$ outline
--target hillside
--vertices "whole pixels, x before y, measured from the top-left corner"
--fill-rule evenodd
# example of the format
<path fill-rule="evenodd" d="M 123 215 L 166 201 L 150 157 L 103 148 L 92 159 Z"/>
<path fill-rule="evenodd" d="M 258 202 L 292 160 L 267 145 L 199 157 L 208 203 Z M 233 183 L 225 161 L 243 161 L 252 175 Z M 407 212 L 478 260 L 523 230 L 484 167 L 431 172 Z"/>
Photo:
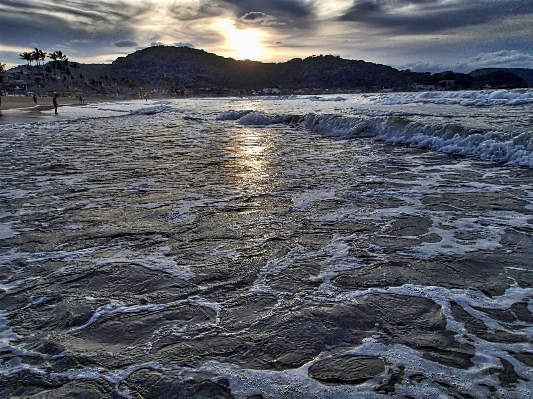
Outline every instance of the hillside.
<path fill-rule="evenodd" d="M 413 77 L 387 66 L 361 61 L 345 60 L 331 55 L 292 60 L 284 63 L 266 63 L 251 61 L 239 61 L 198 50 L 185 47 L 170 47 L 160 46 L 143 49 L 113 62 L 108 71 L 110 76 L 116 79 L 122 79 L 148 85 L 172 83 L 175 87 L 221 87 L 249 89 L 267 87 L 284 87 L 294 89 L 299 89 L 312 87 L 326 89 L 335 89 L 339 88 L 368 90 L 392 85 L 397 86 L 407 86 L 413 82 Z"/>
<path fill-rule="evenodd" d="M 240 89 L 244 91 L 266 87 L 276 87 L 291 90 L 303 89 L 376 91 L 384 88 L 396 90 L 412 90 L 415 84 L 430 89 L 472 89 L 485 87 L 506 88 L 527 87 L 527 84 L 517 72 L 496 70 L 477 75 L 473 74 L 469 75 L 449 71 L 435 74 L 400 71 L 392 67 L 359 60 L 349 60 L 330 55 L 309 57 L 304 59 L 296 58 L 284 63 L 266 63 L 251 61 L 239 61 L 187 47 L 174 47 L 158 46 L 144 49 L 118 59 L 112 63 L 107 71 L 110 77 L 123 84 L 167 87 L 171 86 L 173 90 L 202 87 Z"/>
<path fill-rule="evenodd" d="M 521 68 L 485 68 L 481 69 L 478 69 L 471 72 L 470 75 L 474 77 L 478 77 L 489 74 L 494 72 L 501 71 L 512 73 L 522 78 L 526 83 L 529 87 L 533 87 L 533 69 Z"/>
<path fill-rule="evenodd" d="M 66 95 L 92 94 L 121 96 L 170 95 L 195 94 L 220 95 L 262 93 L 264 88 L 274 88 L 281 93 L 317 93 L 350 91 L 373 92 L 385 89 L 396 91 L 477 89 L 488 87 L 497 88 L 508 88 L 527 87 L 532 77 L 529 70 L 507 70 L 495 69 L 477 70 L 468 75 L 451 71 L 432 74 L 398 70 L 389 66 L 358 60 L 349 60 L 331 55 L 314 56 L 303 59 L 297 58 L 281 63 L 265 63 L 247 60 L 240 61 L 199 50 L 186 47 L 155 46 L 143 49 L 116 60 L 111 64 L 82 64 L 74 62 L 64 63 L 51 62 L 37 66 L 26 65 L 10 69 L 7 74 L 2 75 L 4 92 L 11 92 L 15 89 L 43 93 L 62 92 Z"/>

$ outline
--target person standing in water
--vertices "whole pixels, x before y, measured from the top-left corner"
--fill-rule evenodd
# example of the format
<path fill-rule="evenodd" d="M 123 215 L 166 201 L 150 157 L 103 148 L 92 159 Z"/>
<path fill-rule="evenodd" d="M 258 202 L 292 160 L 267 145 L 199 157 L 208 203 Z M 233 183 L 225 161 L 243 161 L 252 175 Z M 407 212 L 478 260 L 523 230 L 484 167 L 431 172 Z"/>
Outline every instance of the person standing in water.
<path fill-rule="evenodd" d="M 35 92 L 33 95 L 33 100 L 36 105 L 37 105 L 37 96 Z"/>
<path fill-rule="evenodd" d="M 55 109 L 55 114 L 58 114 L 58 102 L 57 97 L 58 99 L 58 94 L 55 94 L 54 98 L 53 96 L 53 105 Z"/>

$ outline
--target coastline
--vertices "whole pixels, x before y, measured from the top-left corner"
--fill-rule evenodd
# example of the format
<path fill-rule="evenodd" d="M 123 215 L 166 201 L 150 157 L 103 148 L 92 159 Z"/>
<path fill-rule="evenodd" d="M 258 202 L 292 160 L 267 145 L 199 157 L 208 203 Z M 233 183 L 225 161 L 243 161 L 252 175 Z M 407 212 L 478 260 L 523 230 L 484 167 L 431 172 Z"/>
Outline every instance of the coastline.
<path fill-rule="evenodd" d="M 1 96 L 0 119 L 0 125 L 22 123 L 47 122 L 55 120 L 57 116 L 48 114 L 43 114 L 42 111 L 53 110 L 52 97 L 39 97 L 36 106 L 32 97 L 12 96 Z M 122 101 L 122 98 L 104 97 L 91 97 L 84 98 L 84 104 L 70 97 L 59 98 L 59 109 L 64 106 L 83 106 L 95 103 Z"/>

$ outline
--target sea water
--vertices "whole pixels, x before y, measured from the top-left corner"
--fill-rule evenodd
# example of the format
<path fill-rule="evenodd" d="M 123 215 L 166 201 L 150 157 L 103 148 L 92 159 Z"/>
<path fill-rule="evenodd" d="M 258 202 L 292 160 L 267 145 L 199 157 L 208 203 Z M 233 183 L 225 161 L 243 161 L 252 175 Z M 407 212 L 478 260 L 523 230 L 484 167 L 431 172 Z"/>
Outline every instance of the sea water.
<path fill-rule="evenodd" d="M 483 91 L 129 101 L 63 107 L 53 122 L 0 125 L 0 377 L 0 397 L 40 394 L 59 397 L 85 394 L 93 397 L 378 398 L 386 396 L 402 398 L 528 398 L 533 389 L 533 90 L 491 90 Z"/>

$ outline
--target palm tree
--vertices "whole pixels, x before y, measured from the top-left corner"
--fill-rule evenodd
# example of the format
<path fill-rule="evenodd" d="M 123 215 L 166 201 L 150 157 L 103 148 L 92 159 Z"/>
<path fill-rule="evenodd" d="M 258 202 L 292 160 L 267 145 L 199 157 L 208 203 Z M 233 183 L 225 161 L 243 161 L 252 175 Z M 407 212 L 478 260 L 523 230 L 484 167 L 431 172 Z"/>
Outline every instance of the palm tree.
<path fill-rule="evenodd" d="M 37 65 L 40 65 L 40 60 L 44 61 L 46 57 L 47 52 L 42 51 L 41 49 L 35 48 L 33 52 L 31 53 L 33 58 L 37 63 Z"/>
<path fill-rule="evenodd" d="M 38 50 L 39 58 L 44 64 L 44 60 L 46 59 L 47 52 L 41 51 L 43 50 Z"/>
<path fill-rule="evenodd" d="M 41 51 L 37 48 L 34 48 L 36 49 L 32 52 L 31 53 L 32 59 L 34 62 L 35 60 L 38 66 L 39 64 L 40 56 L 39 51 Z"/>
<path fill-rule="evenodd" d="M 34 60 L 33 53 L 26 52 L 22 52 L 24 53 L 19 54 L 20 59 L 22 59 L 28 62 L 28 65 L 32 65 L 31 64 Z"/>
<path fill-rule="evenodd" d="M 59 63 L 59 65 L 64 64 L 65 68 L 68 68 L 68 59 L 66 55 L 61 51 L 55 51 L 48 57 L 54 60 L 56 67 Z"/>
<path fill-rule="evenodd" d="M 50 53 L 48 56 L 49 58 L 53 60 L 53 63 L 55 69 L 57 66 L 58 61 L 57 61 L 58 59 L 57 52 L 53 52 L 55 53 Z"/>

